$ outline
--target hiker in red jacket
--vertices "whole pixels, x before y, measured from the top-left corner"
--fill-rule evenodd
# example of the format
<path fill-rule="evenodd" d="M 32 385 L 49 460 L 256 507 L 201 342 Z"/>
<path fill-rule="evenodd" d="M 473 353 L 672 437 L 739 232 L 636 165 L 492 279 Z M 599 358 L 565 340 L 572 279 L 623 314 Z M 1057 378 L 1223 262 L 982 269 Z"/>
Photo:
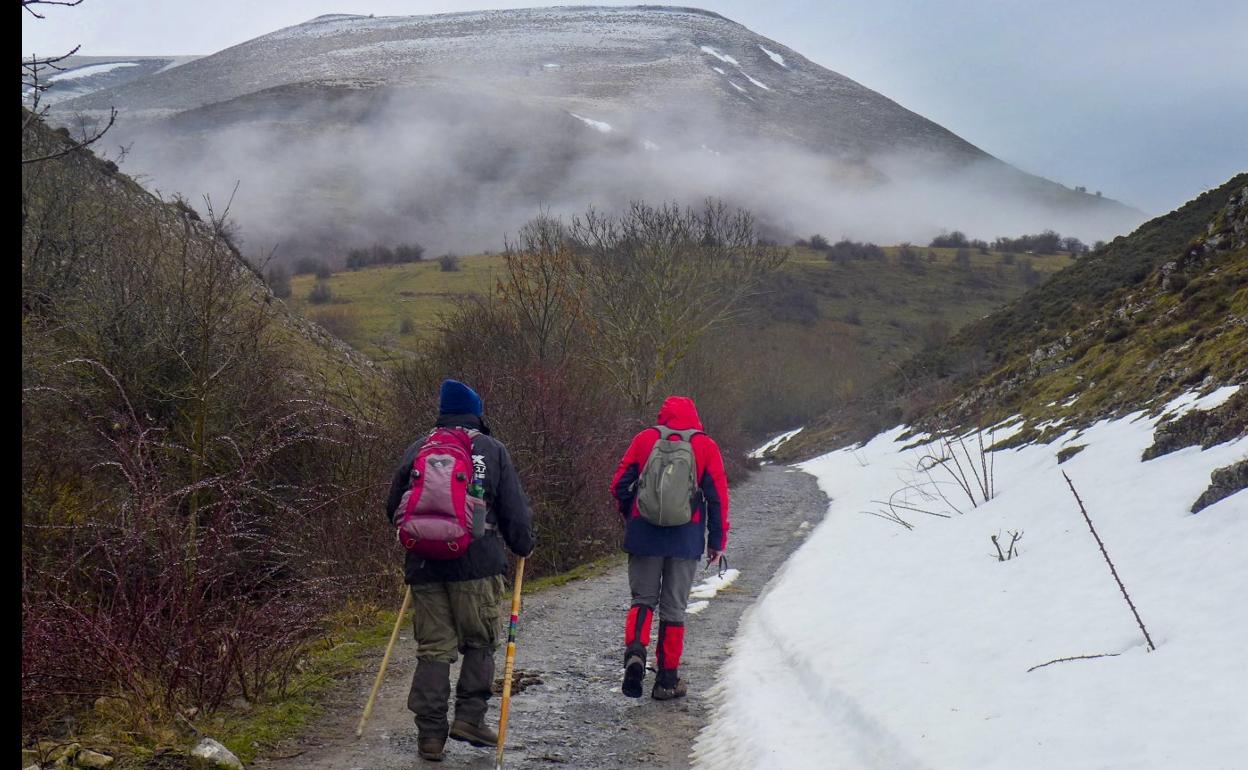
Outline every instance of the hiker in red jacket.
<path fill-rule="evenodd" d="M 717 443 L 704 433 L 693 400 L 673 395 L 662 404 L 657 425 L 637 433 L 621 460 L 610 487 L 627 522 L 624 549 L 629 555 L 629 578 L 632 602 L 625 625 L 625 669 L 622 690 L 627 697 L 641 697 L 653 612 L 658 605 L 657 674 L 651 697 L 662 701 L 687 695 L 687 684 L 677 675 L 684 642 L 684 619 L 691 586 L 704 546 L 708 564 L 724 553 L 729 529 L 729 497 L 722 457 Z"/>

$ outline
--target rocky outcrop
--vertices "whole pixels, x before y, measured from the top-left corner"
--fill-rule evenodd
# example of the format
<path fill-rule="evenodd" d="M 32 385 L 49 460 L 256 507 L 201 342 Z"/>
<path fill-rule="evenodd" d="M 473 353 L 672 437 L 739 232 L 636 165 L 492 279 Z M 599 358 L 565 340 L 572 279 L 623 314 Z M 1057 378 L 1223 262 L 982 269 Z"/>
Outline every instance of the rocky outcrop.
<path fill-rule="evenodd" d="M 1209 506 L 1219 501 L 1248 488 L 1248 458 L 1234 464 L 1212 471 L 1210 485 L 1194 503 L 1190 509 L 1192 513 L 1197 513 Z"/>
<path fill-rule="evenodd" d="M 1188 412 L 1177 418 L 1159 424 L 1155 430 L 1153 444 L 1144 451 L 1141 460 L 1146 461 L 1189 446 L 1199 446 L 1207 448 L 1248 434 L 1248 387 L 1242 387 L 1239 391 L 1218 408 L 1205 411 L 1195 410 Z"/>

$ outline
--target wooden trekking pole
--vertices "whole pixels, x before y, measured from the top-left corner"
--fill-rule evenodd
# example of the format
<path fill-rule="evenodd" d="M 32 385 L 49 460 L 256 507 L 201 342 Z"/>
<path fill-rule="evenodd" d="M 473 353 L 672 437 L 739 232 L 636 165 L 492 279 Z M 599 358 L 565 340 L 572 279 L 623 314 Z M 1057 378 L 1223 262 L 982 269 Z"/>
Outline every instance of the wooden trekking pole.
<path fill-rule="evenodd" d="M 362 716 L 355 733 L 357 738 L 361 737 L 367 721 L 369 717 L 383 681 L 390 656 L 399 634 L 400 628 L 411 600 L 411 586 L 405 586 L 405 595 L 391 634 L 378 672 Z"/>
<path fill-rule="evenodd" d="M 525 558 L 521 556 L 517 561 L 507 643 L 502 696 L 496 753 L 496 770 L 502 770 L 505 741 L 516 646 L 515 642 L 520 604 Z"/>

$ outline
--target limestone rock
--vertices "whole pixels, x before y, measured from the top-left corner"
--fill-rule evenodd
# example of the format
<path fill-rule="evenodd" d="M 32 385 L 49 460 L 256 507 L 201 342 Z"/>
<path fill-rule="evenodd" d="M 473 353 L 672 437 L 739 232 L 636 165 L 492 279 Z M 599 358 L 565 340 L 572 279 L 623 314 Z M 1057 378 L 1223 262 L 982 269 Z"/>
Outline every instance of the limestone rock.
<path fill-rule="evenodd" d="M 203 738 L 191 751 L 191 767 L 197 770 L 244 770 L 244 765 L 232 752 L 219 742 L 210 738 Z"/>

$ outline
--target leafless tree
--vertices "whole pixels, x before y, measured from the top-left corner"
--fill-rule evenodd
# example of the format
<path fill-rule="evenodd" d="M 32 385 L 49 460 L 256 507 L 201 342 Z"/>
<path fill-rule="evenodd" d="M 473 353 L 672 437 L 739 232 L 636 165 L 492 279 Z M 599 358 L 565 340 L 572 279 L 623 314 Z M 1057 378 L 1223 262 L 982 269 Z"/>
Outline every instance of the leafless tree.
<path fill-rule="evenodd" d="M 22 84 L 26 99 L 23 120 L 23 138 L 35 123 L 45 118 L 49 108 L 42 103 L 42 97 L 51 84 L 50 73 L 66 71 L 62 63 L 79 51 L 80 46 L 76 46 L 65 54 L 41 57 L 36 55 L 22 61 Z M 80 139 L 65 144 L 54 151 L 28 157 L 23 153 L 22 164 L 30 164 L 55 159 L 80 150 L 97 142 L 114 125 L 117 115 L 116 109 L 110 107 L 109 115 L 103 126 L 87 127 L 84 122 Z M 79 5 L 83 0 L 22 0 L 22 8 L 33 17 L 41 20 L 46 17 L 40 12 L 40 6 L 52 6 L 73 7 Z"/>
<path fill-rule="evenodd" d="M 787 251 L 759 241 L 753 216 L 747 211 L 730 209 L 721 202 L 708 200 L 699 211 L 670 204 L 655 207 L 636 201 L 619 217 L 591 210 L 573 220 L 568 232 L 577 249 L 573 275 L 580 302 L 580 321 L 587 334 L 591 357 L 638 415 L 651 410 L 662 385 L 703 335 L 744 311 L 743 300 L 757 290 L 760 278 L 786 261 Z"/>

